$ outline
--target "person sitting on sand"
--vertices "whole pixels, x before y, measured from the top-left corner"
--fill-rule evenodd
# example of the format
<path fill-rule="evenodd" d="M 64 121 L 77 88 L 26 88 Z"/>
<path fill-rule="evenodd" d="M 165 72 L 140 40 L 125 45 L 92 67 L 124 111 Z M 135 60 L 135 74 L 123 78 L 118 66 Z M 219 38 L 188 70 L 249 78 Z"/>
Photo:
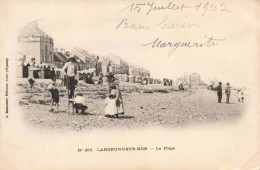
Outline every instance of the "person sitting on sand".
<path fill-rule="evenodd" d="M 184 90 L 183 84 L 181 82 L 178 87 L 180 91 L 181 90 Z"/>
<path fill-rule="evenodd" d="M 105 108 L 105 116 L 111 118 L 119 116 L 117 115 L 116 100 L 116 90 L 114 89 L 112 90 L 111 91 L 111 92 L 105 100 L 106 107 Z"/>
<path fill-rule="evenodd" d="M 85 99 L 84 99 L 82 94 L 80 93 L 78 93 L 74 99 L 74 103 L 73 107 L 76 109 L 76 113 L 78 113 L 78 110 L 81 110 L 81 114 L 84 114 L 86 109 L 88 108 L 85 104 Z"/>
<path fill-rule="evenodd" d="M 50 112 L 58 113 L 59 99 L 59 92 L 57 88 L 56 79 L 54 78 L 52 82 L 53 83 L 49 85 L 48 88 L 48 89 L 51 93 L 52 99 Z M 53 108 L 52 108 L 55 104 L 56 106 L 56 110 L 55 112 Z"/>

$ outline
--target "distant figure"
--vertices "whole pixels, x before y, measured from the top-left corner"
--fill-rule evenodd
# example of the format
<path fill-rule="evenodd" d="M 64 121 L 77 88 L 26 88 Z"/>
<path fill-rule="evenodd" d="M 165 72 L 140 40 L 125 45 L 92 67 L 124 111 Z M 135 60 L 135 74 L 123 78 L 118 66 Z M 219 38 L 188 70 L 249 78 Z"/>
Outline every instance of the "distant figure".
<path fill-rule="evenodd" d="M 171 79 L 170 81 L 170 86 L 174 85 L 173 84 L 173 81 Z"/>
<path fill-rule="evenodd" d="M 49 79 L 51 78 L 51 70 L 49 65 L 46 70 L 46 78 Z"/>
<path fill-rule="evenodd" d="M 59 99 L 59 93 L 56 82 L 56 80 L 54 77 L 52 84 L 51 83 L 48 87 L 48 89 L 51 93 L 52 98 L 51 102 L 52 100 L 50 112 L 58 113 Z M 55 104 L 56 106 L 56 110 L 55 112 L 53 108 L 52 108 Z"/>
<path fill-rule="evenodd" d="M 35 81 L 32 77 L 31 77 L 29 77 L 28 80 L 31 90 L 34 85 Z"/>
<path fill-rule="evenodd" d="M 86 75 L 86 83 L 89 84 L 94 84 L 93 77 L 92 79 L 92 74 L 88 73 Z"/>
<path fill-rule="evenodd" d="M 238 102 L 243 102 L 244 100 L 244 91 L 242 89 L 238 89 L 237 94 Z"/>
<path fill-rule="evenodd" d="M 218 103 L 221 103 L 222 97 L 222 84 L 220 81 L 219 84 L 216 88 L 213 89 L 217 91 L 218 101 Z"/>
<path fill-rule="evenodd" d="M 167 82 L 165 78 L 163 80 L 163 85 L 166 86 L 167 86 Z"/>
<path fill-rule="evenodd" d="M 101 72 L 100 71 L 98 84 L 103 85 L 103 73 Z"/>
<path fill-rule="evenodd" d="M 34 70 L 33 72 L 33 76 L 36 80 L 37 79 L 39 78 L 38 71 L 39 70 Z"/>
<path fill-rule="evenodd" d="M 90 77 L 89 73 L 86 73 L 85 76 L 85 81 L 88 85 L 89 83 L 89 75 Z"/>
<path fill-rule="evenodd" d="M 147 85 L 148 84 L 148 80 L 146 77 L 144 79 L 143 77 L 143 81 L 142 79 L 141 85 Z"/>
<path fill-rule="evenodd" d="M 145 79 L 146 78 L 141 78 L 141 85 L 145 85 L 146 84 Z"/>
<path fill-rule="evenodd" d="M 43 68 L 44 72 L 44 79 L 47 79 L 47 69 L 45 65 L 44 66 Z"/>
<path fill-rule="evenodd" d="M 183 84 L 181 82 L 178 87 L 180 91 L 181 90 L 184 90 Z"/>
<path fill-rule="evenodd" d="M 105 116 L 108 117 L 112 118 L 112 117 L 116 116 L 117 112 L 116 103 L 116 92 L 114 88 L 105 100 L 106 107 L 105 108 Z"/>
<path fill-rule="evenodd" d="M 166 85 L 169 86 L 170 84 L 168 77 L 166 80 Z"/>
<path fill-rule="evenodd" d="M 53 67 L 50 73 L 50 77 L 53 81 L 54 77 L 56 77 L 55 71 Z"/>
<path fill-rule="evenodd" d="M 228 82 L 227 85 L 227 86 L 225 90 L 226 98 L 226 103 L 230 103 L 229 102 L 231 91 L 229 84 Z"/>
<path fill-rule="evenodd" d="M 93 77 L 93 73 L 91 73 L 90 76 L 90 84 L 95 84 Z"/>
<path fill-rule="evenodd" d="M 86 109 L 88 108 L 85 103 L 85 99 L 84 99 L 82 94 L 80 93 L 78 93 L 74 99 L 74 103 L 73 107 L 76 109 L 76 113 L 79 113 L 79 110 L 81 110 L 81 114 L 84 114 Z"/>

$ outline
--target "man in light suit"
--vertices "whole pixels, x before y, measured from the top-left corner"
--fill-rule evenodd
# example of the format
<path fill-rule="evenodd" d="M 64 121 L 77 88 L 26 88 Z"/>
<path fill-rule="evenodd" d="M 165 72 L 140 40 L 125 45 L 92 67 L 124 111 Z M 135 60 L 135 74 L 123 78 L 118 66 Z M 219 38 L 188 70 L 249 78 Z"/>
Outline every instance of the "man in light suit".
<path fill-rule="evenodd" d="M 226 98 L 226 103 L 230 103 L 229 102 L 231 91 L 229 84 L 228 82 L 227 85 L 227 86 L 225 90 Z"/>

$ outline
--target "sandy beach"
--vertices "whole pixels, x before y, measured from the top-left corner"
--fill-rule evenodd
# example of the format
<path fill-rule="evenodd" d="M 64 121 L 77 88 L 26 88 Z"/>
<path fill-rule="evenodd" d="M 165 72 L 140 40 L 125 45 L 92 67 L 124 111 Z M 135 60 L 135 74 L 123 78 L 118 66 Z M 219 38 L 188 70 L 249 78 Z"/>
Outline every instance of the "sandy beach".
<path fill-rule="evenodd" d="M 229 123 L 238 120 L 241 116 L 245 107 L 245 103 L 241 103 L 237 102 L 236 91 L 232 91 L 229 105 L 225 103 L 225 96 L 223 94 L 222 103 L 217 103 L 217 95 L 215 91 L 206 90 L 206 87 L 193 87 L 184 91 L 179 91 L 176 86 L 168 87 L 158 84 L 143 85 L 126 83 L 120 83 L 120 88 L 122 92 L 125 110 L 125 115 L 120 116 L 118 119 L 114 118 L 108 118 L 104 116 L 105 105 L 104 100 L 107 94 L 107 85 L 91 85 L 80 81 L 75 93 L 82 93 L 86 102 L 88 107 L 87 112 L 90 114 L 78 115 L 69 115 L 67 109 L 69 108 L 67 103 L 68 99 L 65 87 L 59 87 L 60 99 L 59 113 L 54 113 L 50 112 L 51 95 L 47 88 L 51 80 L 36 80 L 36 84 L 31 93 L 27 79 L 20 79 L 17 84 L 18 103 L 23 114 L 24 120 L 27 125 L 34 128 L 56 130 L 61 132 L 68 130 L 78 131 L 98 129 L 109 129 L 114 128 L 127 129 L 131 129 L 147 127 L 178 127 L 196 124 Z"/>

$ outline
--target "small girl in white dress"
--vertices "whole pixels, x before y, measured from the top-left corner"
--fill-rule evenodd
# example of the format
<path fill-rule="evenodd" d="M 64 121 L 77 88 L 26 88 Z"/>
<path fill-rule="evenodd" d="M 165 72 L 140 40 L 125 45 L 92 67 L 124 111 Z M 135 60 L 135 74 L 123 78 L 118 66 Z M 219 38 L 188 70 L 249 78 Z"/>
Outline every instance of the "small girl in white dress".
<path fill-rule="evenodd" d="M 105 100 L 106 107 L 105 109 L 105 113 L 107 117 L 115 117 L 113 116 L 117 114 L 116 99 L 116 91 L 113 89 L 109 95 Z"/>

